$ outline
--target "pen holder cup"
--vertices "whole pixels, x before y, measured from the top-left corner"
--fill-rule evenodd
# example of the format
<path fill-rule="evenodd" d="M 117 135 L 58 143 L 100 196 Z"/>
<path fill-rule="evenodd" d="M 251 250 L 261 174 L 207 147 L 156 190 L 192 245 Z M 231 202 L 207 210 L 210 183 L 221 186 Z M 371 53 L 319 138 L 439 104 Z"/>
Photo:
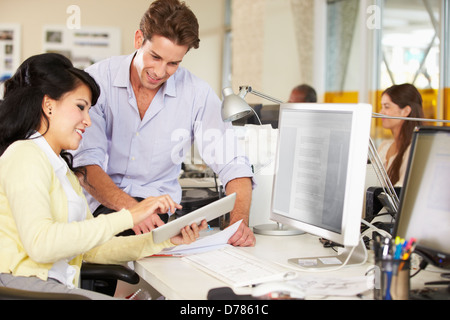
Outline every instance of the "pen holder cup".
<path fill-rule="evenodd" d="M 380 259 L 375 261 L 375 275 L 374 298 L 377 300 L 406 300 L 409 298 L 410 284 L 410 259 L 405 260 L 393 259 Z"/>

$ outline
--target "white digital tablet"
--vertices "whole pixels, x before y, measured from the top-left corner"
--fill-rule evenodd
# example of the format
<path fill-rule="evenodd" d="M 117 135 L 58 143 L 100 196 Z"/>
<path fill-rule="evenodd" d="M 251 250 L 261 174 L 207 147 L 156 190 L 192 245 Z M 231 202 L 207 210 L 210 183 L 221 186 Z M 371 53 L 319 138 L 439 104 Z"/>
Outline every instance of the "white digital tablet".
<path fill-rule="evenodd" d="M 235 205 L 236 193 L 234 193 L 225 197 L 215 201 L 200 208 L 183 216 L 171 221 L 164 225 L 152 230 L 154 243 L 160 243 L 177 235 L 180 234 L 182 228 L 183 228 L 194 223 L 200 224 L 202 220 L 210 221 L 231 211 Z"/>

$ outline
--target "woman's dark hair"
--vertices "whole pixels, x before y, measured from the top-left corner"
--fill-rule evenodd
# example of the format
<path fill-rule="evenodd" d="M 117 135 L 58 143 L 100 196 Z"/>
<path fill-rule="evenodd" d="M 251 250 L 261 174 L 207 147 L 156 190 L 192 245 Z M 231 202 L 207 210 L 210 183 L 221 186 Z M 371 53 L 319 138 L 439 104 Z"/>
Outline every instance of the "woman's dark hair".
<path fill-rule="evenodd" d="M 200 40 L 199 37 L 199 26 L 198 21 L 195 15 L 185 3 L 178 0 L 158 0 L 153 2 L 143 16 L 140 23 L 140 29 L 143 33 L 145 40 L 151 40 L 153 35 L 157 35 L 162 36 L 172 41 L 178 45 L 187 45 L 189 49 L 193 48 L 198 49 Z"/>
<path fill-rule="evenodd" d="M 42 104 L 45 95 L 52 99 L 57 100 L 61 99 L 65 94 L 74 90 L 82 84 L 87 85 L 91 92 L 91 104 L 95 105 L 100 94 L 100 89 L 96 82 L 89 74 L 82 70 L 75 68 L 69 59 L 59 54 L 53 53 L 47 53 L 33 56 L 24 61 L 19 67 L 15 74 L 8 80 L 4 83 L 4 99 L 0 104 L 0 157 L 14 141 L 27 139 L 40 127 L 42 119 L 47 122 L 47 128 L 49 124 L 48 118 L 43 111 Z M 62 150 L 61 155 L 73 171 L 71 154 Z"/>
<path fill-rule="evenodd" d="M 408 117 L 413 118 L 424 118 L 422 103 L 423 103 L 422 97 L 419 91 L 412 84 L 404 83 L 406 84 L 395 85 L 385 90 L 382 95 L 386 94 L 390 97 L 391 101 L 397 105 L 402 109 L 410 105 L 411 111 Z M 419 121 L 404 121 L 401 130 L 400 129 L 399 141 L 397 141 L 397 155 L 394 160 L 388 171 L 388 175 L 393 185 L 399 181 L 399 174 L 404 154 L 411 142 L 413 132 L 415 127 L 423 124 Z"/>

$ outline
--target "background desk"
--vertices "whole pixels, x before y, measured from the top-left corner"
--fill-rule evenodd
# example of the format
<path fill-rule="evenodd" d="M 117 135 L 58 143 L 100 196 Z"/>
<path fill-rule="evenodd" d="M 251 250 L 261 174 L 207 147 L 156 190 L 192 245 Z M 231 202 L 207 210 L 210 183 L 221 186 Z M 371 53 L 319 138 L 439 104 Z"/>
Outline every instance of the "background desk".
<path fill-rule="evenodd" d="M 205 300 L 210 289 L 228 285 L 176 257 L 150 257 L 135 262 L 135 270 L 146 282 L 167 299 L 174 300 Z M 256 235 L 256 247 L 242 248 L 241 249 L 260 258 L 265 259 L 287 265 L 287 258 L 334 255 L 335 251 L 329 248 L 324 248 L 317 237 L 307 234 L 293 236 L 272 236 Z M 313 273 L 299 271 L 299 276 L 324 276 L 341 277 L 364 276 L 371 266 L 372 256 L 369 250 L 369 260 L 363 266 L 345 267 L 338 271 Z M 411 289 L 422 288 L 424 281 L 434 281 L 439 279 L 439 273 L 422 271 L 412 279 Z M 239 294 L 249 293 L 243 289 L 235 292 Z M 371 298 L 371 291 L 366 297 Z"/>

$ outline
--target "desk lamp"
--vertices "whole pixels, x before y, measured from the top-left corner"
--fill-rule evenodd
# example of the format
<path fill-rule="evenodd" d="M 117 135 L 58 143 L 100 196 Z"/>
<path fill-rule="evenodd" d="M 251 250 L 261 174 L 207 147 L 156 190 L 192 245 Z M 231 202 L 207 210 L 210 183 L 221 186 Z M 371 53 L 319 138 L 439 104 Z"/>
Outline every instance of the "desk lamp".
<path fill-rule="evenodd" d="M 247 94 L 250 93 L 268 100 L 277 104 L 283 103 L 283 101 L 273 98 L 257 91 L 253 90 L 251 86 L 241 86 L 238 95 L 234 94 L 233 90 L 228 87 L 223 89 L 222 93 L 224 97 L 222 105 L 222 119 L 226 122 L 230 122 L 244 117 L 253 111 L 258 121 L 261 126 L 262 124 L 256 112 L 246 103 L 244 99 Z M 304 232 L 293 228 L 289 228 L 277 222 L 276 224 L 266 224 L 253 227 L 253 231 L 257 234 L 270 235 L 295 235 L 304 234 Z"/>
<path fill-rule="evenodd" d="M 233 90 L 228 87 L 223 89 L 222 118 L 225 122 L 230 122 L 241 118 L 253 112 L 257 118 L 260 125 L 262 124 L 256 112 L 244 100 L 245 96 L 250 93 L 280 105 L 284 102 L 255 90 L 250 86 L 240 86 L 238 95 L 234 94 Z M 388 197 L 388 199 L 394 212 L 398 212 L 399 204 L 399 199 L 389 178 L 372 139 L 370 137 L 369 146 L 369 158 L 383 190 Z M 273 235 L 288 235 L 299 234 L 299 232 L 287 228 L 277 222 L 277 225 L 272 224 L 259 226 L 254 226 L 254 232 L 258 234 Z M 450 123 L 449 119 L 447 120 L 400 117 L 389 116 L 377 113 L 372 113 L 372 118 L 399 119 L 409 121 L 435 122 Z"/>

